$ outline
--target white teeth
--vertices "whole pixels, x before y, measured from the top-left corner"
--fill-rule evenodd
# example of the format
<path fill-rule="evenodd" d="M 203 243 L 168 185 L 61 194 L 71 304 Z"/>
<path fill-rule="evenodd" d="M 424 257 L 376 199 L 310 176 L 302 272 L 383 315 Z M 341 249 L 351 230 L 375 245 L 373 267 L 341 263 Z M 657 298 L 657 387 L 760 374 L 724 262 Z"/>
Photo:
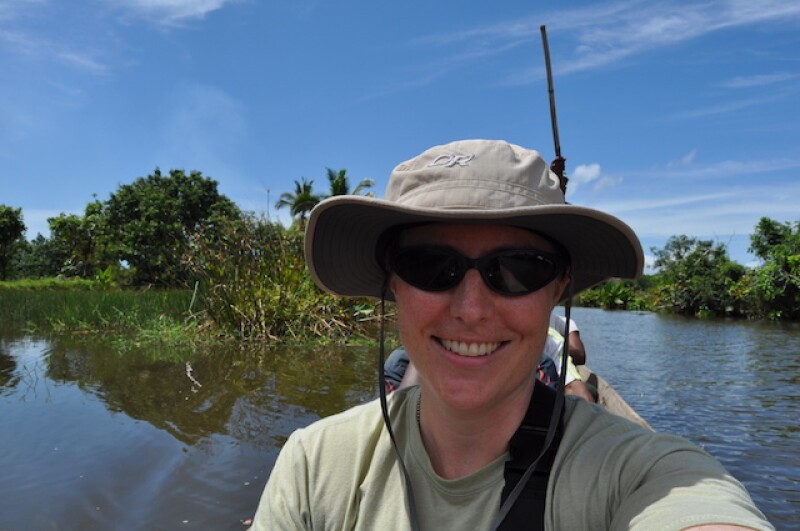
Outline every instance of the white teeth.
<path fill-rule="evenodd" d="M 443 339 L 440 341 L 445 348 L 459 355 L 471 357 L 484 356 L 496 350 L 501 344 L 497 342 L 489 343 L 469 343 Z"/>

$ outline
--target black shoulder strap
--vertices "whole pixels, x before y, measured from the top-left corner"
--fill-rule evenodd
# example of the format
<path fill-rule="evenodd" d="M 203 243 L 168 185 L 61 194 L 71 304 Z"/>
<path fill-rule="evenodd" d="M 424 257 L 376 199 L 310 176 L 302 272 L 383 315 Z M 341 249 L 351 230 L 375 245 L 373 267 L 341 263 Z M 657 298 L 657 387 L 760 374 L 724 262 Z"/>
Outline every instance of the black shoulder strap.
<path fill-rule="evenodd" d="M 540 453 L 544 444 L 557 395 L 555 390 L 536 380 L 531 402 L 521 425 L 510 440 L 510 449 L 511 458 L 505 465 L 505 485 L 501 495 L 501 505 L 533 461 Z M 522 530 L 544 530 L 544 515 L 546 491 L 551 468 L 560 442 L 563 429 L 561 418 L 552 443 L 546 454 L 541 458 L 522 492 L 499 527 L 500 531 Z"/>

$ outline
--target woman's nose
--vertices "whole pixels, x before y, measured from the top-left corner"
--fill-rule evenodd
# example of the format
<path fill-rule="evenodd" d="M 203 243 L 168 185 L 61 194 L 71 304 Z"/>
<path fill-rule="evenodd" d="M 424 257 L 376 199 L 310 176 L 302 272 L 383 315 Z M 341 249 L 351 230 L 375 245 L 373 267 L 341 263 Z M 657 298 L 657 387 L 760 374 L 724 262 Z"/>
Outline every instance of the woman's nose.
<path fill-rule="evenodd" d="M 486 319 L 493 310 L 493 294 L 490 289 L 485 283 L 478 271 L 474 269 L 470 269 L 466 273 L 463 279 L 457 286 L 453 288 L 451 304 L 451 311 L 452 315 L 460 319 L 466 323 L 472 323 L 479 322 Z"/>

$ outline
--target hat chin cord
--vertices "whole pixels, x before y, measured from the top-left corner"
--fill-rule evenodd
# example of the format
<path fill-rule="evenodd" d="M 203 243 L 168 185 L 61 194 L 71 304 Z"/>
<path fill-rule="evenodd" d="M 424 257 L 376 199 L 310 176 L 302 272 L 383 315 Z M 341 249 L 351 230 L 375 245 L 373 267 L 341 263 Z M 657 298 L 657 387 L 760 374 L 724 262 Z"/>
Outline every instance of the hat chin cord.
<path fill-rule="evenodd" d="M 386 392 L 386 385 L 384 372 L 385 354 L 385 297 L 389 279 L 389 274 L 387 273 L 381 293 L 380 314 L 380 338 L 378 362 L 378 377 L 380 402 L 383 419 L 395 451 L 396 456 L 402 472 L 405 485 L 408 511 L 412 531 L 420 531 L 419 521 L 417 513 L 411 480 L 404 462 L 392 428 L 388 410 Z"/>

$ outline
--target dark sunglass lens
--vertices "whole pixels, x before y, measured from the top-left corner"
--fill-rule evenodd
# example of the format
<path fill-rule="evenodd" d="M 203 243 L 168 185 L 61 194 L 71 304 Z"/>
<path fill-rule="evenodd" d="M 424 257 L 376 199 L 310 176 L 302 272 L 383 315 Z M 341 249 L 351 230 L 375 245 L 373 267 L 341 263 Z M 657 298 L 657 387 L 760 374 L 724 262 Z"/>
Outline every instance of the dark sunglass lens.
<path fill-rule="evenodd" d="M 395 256 L 392 264 L 395 272 L 406 282 L 417 288 L 430 291 L 441 291 L 449 289 L 458 284 L 465 272 L 465 268 L 456 255 L 443 249 L 420 247 L 410 247 L 400 250 Z"/>
<path fill-rule="evenodd" d="M 485 280 L 496 291 L 508 294 L 523 294 L 533 292 L 541 288 L 555 278 L 558 268 L 554 261 L 534 251 L 506 251 L 490 256 L 485 267 Z"/>

